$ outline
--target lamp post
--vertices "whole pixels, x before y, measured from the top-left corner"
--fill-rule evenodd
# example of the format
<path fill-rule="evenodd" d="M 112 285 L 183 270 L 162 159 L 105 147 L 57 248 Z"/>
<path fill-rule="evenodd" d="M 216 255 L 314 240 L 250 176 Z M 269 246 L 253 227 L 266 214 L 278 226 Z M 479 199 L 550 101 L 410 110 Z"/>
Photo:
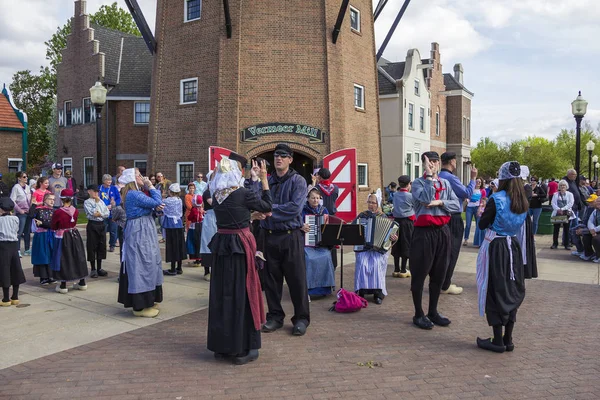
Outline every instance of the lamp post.
<path fill-rule="evenodd" d="M 592 158 L 592 165 L 596 168 L 597 168 L 596 165 L 598 162 L 598 156 L 596 155 L 595 154 Z M 597 172 L 595 169 L 594 178 L 592 179 L 597 180 Z"/>
<path fill-rule="evenodd" d="M 97 183 L 98 185 L 102 184 L 102 169 L 101 146 L 101 114 L 102 108 L 106 101 L 107 90 L 100 81 L 97 81 L 94 86 L 90 90 L 90 94 L 91 102 L 94 104 L 96 113 L 96 161 Z"/>
<path fill-rule="evenodd" d="M 588 178 L 592 179 L 591 178 L 592 158 L 592 151 L 593 153 L 595 147 L 595 143 L 591 140 L 586 144 L 586 148 L 588 152 Z"/>
<path fill-rule="evenodd" d="M 580 163 L 581 129 L 581 122 L 586 112 L 587 108 L 588 102 L 582 98 L 580 90 L 577 97 L 571 104 L 572 108 L 572 112 L 576 121 L 576 156 L 575 167 L 578 177 L 580 174 Z"/>

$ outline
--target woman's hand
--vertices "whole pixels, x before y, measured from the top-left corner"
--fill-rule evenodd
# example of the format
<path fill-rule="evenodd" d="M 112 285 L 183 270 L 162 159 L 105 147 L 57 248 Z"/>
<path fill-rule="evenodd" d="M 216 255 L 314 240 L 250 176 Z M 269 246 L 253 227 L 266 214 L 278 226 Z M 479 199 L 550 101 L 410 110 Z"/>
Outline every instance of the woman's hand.
<path fill-rule="evenodd" d="M 306 233 L 308 233 L 310 230 L 310 228 L 308 224 L 304 224 L 301 228 L 302 231 Z"/>

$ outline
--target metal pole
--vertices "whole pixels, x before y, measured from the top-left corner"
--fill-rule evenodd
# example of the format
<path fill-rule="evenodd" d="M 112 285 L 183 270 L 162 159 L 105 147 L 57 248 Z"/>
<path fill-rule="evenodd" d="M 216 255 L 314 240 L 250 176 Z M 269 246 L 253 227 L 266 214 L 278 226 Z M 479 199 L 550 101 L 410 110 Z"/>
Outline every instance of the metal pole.
<path fill-rule="evenodd" d="M 581 122 L 583 117 L 581 116 L 575 116 L 576 122 L 576 152 L 575 169 L 577 173 L 577 183 L 580 175 L 580 162 L 581 130 Z"/>
<path fill-rule="evenodd" d="M 102 105 L 95 105 L 96 115 L 96 145 L 97 149 L 96 154 L 96 164 L 97 182 L 98 186 L 102 184 L 102 174 L 103 176 L 102 167 L 102 156 L 101 151 L 102 153 L 101 140 L 101 117 Z"/>
<path fill-rule="evenodd" d="M 405 0 L 405 1 L 400 10 L 389 31 L 376 56 L 378 62 L 381 57 L 398 24 L 406 10 L 411 0 Z"/>
<path fill-rule="evenodd" d="M 588 179 L 591 179 L 591 173 L 592 155 L 592 151 L 590 151 L 588 150 L 589 157 L 588 164 Z"/>

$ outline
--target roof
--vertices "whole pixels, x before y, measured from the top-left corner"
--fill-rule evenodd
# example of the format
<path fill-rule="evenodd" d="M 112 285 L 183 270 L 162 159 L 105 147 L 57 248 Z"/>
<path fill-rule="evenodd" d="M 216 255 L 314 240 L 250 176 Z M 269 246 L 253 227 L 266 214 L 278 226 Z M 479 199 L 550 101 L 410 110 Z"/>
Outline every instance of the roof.
<path fill-rule="evenodd" d="M 405 62 L 391 62 L 381 66 L 390 76 L 396 80 L 397 80 L 401 79 L 404 74 L 405 64 Z"/>
<path fill-rule="evenodd" d="M 401 79 L 404 73 L 405 62 L 388 62 L 384 64 L 383 63 L 378 66 L 378 89 L 380 95 L 393 94 L 398 93 L 398 89 L 396 85 L 395 81 Z M 381 71 L 382 69 L 385 73 Z"/>
<path fill-rule="evenodd" d="M 454 90 L 463 90 L 465 91 L 473 97 L 474 93 L 470 91 L 462 84 L 451 74 L 449 73 L 444 73 L 444 82 L 447 91 Z"/>
<path fill-rule="evenodd" d="M 393 94 L 398 93 L 398 90 L 395 84 L 391 82 L 389 78 L 387 77 L 378 69 L 378 87 L 379 95 Z"/>
<path fill-rule="evenodd" d="M 10 102 L 7 94 L 6 87 L 0 94 L 0 128 L 24 129 L 24 127 L 17 115 Z"/>
<path fill-rule="evenodd" d="M 137 36 L 106 28 L 92 23 L 91 27 L 95 30 L 94 36 L 99 42 L 99 51 L 105 53 L 105 83 L 113 87 L 108 94 L 109 97 L 150 97 L 152 69 L 153 60 L 142 37 Z"/>

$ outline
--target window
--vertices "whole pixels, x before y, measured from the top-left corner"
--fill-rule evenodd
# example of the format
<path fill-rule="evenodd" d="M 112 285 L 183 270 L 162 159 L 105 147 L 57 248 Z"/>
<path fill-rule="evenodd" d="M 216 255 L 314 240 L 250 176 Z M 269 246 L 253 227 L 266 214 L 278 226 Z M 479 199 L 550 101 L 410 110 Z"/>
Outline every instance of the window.
<path fill-rule="evenodd" d="M 91 122 L 91 99 L 89 98 L 84 98 L 83 101 L 83 114 L 84 119 L 83 123 L 85 124 Z"/>
<path fill-rule="evenodd" d="M 192 79 L 181 80 L 180 85 L 180 104 L 190 104 L 198 102 L 197 101 L 198 81 L 197 77 Z"/>
<path fill-rule="evenodd" d="M 470 118 L 467 118 L 467 127 L 466 131 L 467 135 L 467 139 L 470 139 Z"/>
<path fill-rule="evenodd" d="M 64 102 L 65 122 L 65 126 L 71 126 L 72 124 L 72 109 L 71 105 L 72 105 L 71 101 L 68 101 Z"/>
<path fill-rule="evenodd" d="M 412 155 L 411 153 L 406 153 L 406 163 L 407 167 L 406 170 L 406 174 L 413 179 L 413 177 L 411 177 Z"/>
<path fill-rule="evenodd" d="M 414 129 L 414 105 L 411 103 L 409 103 L 408 116 L 408 128 L 410 129 Z"/>
<path fill-rule="evenodd" d="M 83 187 L 86 188 L 86 187 L 94 182 L 94 159 L 91 157 L 86 157 L 82 160 L 84 161 L 84 178 Z"/>
<path fill-rule="evenodd" d="M 416 96 L 420 96 L 420 90 L 419 92 L 420 86 L 419 80 L 416 80 L 415 78 L 414 85 L 414 93 Z"/>
<path fill-rule="evenodd" d="M 184 21 L 185 22 L 196 20 L 201 18 L 201 14 L 202 2 L 201 0 L 185 0 Z"/>
<path fill-rule="evenodd" d="M 363 110 L 364 108 L 364 87 L 360 85 L 355 84 L 354 87 L 354 102 L 355 108 L 357 108 Z"/>
<path fill-rule="evenodd" d="M 421 132 L 425 132 L 425 109 L 422 107 L 420 107 L 420 119 L 419 123 L 420 129 Z"/>
<path fill-rule="evenodd" d="M 194 181 L 194 174 L 193 176 L 194 168 L 194 162 L 177 162 L 177 181 L 181 186 L 186 187 L 188 183 Z"/>
<path fill-rule="evenodd" d="M 358 163 L 357 166 L 358 182 L 358 186 L 361 187 L 368 187 L 368 164 L 364 163 Z"/>
<path fill-rule="evenodd" d="M 8 158 L 8 172 L 11 173 L 16 173 L 22 170 L 22 168 L 23 160 L 19 158 Z"/>
<path fill-rule="evenodd" d="M 354 31 L 360 32 L 360 11 L 354 7 L 350 6 L 350 23 L 351 29 L 356 30 Z"/>
<path fill-rule="evenodd" d="M 134 102 L 134 124 L 148 124 L 150 119 L 150 102 Z"/>
<path fill-rule="evenodd" d="M 463 117 L 462 126 L 462 130 L 463 138 L 466 138 L 466 117 Z"/>
<path fill-rule="evenodd" d="M 73 172 L 72 169 L 72 158 L 62 158 L 63 172 L 69 171 Z"/>
<path fill-rule="evenodd" d="M 439 112 L 440 111 L 436 112 L 436 125 L 435 129 L 436 136 L 440 137 L 440 119 Z M 438 108 L 439 110 L 439 107 Z"/>
<path fill-rule="evenodd" d="M 143 176 L 147 176 L 147 161 L 145 160 L 134 160 L 134 168 L 140 169 L 139 170 L 141 175 Z"/>
<path fill-rule="evenodd" d="M 414 179 L 418 178 L 420 175 L 420 154 L 416 152 L 414 154 Z"/>

